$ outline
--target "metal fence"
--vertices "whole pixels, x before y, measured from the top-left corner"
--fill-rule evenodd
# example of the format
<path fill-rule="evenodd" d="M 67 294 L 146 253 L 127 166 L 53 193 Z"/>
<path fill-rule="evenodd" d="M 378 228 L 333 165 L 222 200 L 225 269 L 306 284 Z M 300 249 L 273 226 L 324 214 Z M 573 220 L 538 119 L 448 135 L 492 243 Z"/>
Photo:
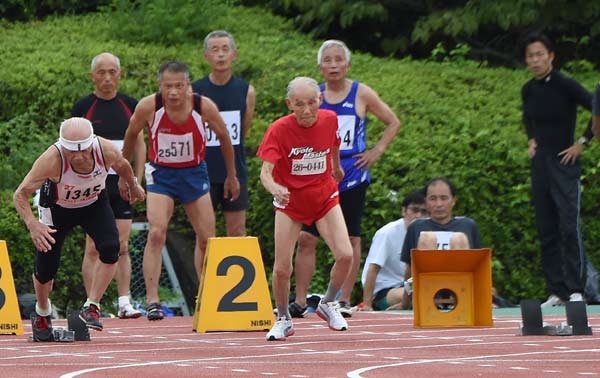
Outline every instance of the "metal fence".
<path fill-rule="evenodd" d="M 133 223 L 132 230 L 129 242 L 129 251 L 131 258 L 132 271 L 130 289 L 132 300 L 135 304 L 145 303 L 145 286 L 142 267 L 143 257 L 143 253 L 147 238 L 149 228 L 147 223 Z M 159 293 L 161 297 L 161 303 L 173 311 L 174 315 L 178 315 L 189 316 L 190 314 L 186 301 L 181 289 L 170 258 L 166 246 L 162 249 L 162 257 L 163 263 L 159 283 Z"/>

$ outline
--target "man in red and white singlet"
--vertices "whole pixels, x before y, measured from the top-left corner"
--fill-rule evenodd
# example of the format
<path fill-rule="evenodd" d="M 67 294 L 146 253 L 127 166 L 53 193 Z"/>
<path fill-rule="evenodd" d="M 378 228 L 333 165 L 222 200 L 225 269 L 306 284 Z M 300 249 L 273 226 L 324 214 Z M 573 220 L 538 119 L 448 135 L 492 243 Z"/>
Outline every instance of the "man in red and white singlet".
<path fill-rule="evenodd" d="M 215 218 L 209 193 L 210 187 L 206 164 L 204 160 L 206 137 L 205 123 L 209 124 L 213 132 L 219 139 L 228 174 L 224 184 L 225 194 L 235 201 L 239 194 L 239 183 L 236 177 L 234 151 L 224 122 L 220 115 L 217 107 L 210 99 L 192 93 L 188 67 L 183 62 L 169 61 L 161 65 L 158 74 L 158 84 L 160 91 L 140 100 L 131 119 L 124 139 L 123 156 L 129 158 L 132 154 L 137 135 L 147 126 L 148 130 L 150 164 L 147 162 L 145 175 L 148 193 L 147 200 L 147 216 L 150 230 L 144 252 L 143 269 L 146 288 L 147 314 L 149 320 L 160 320 L 164 316 L 159 300 L 158 290 L 162 261 L 161 253 L 166 240 L 167 229 L 177 199 L 182 203 L 191 224 L 196 234 L 196 244 L 194 262 L 199 281 L 201 276 L 201 272 L 207 240 L 215 234 Z"/>
<path fill-rule="evenodd" d="M 273 270 L 272 287 L 278 314 L 276 323 L 266 336 L 267 340 L 281 340 L 295 333 L 288 307 L 288 300 L 294 248 L 303 223 L 316 223 L 317 227 L 335 257 L 328 289 L 317 308 L 317 314 L 326 321 L 331 329 L 341 331 L 349 329 L 347 323 L 340 313 L 335 297 L 342 284 L 352 261 L 352 249 L 339 203 L 337 183 L 343 178 L 344 173 L 340 163 L 338 125 L 336 114 L 328 110 L 319 110 L 322 98 L 318 85 L 314 79 L 299 76 L 289 83 L 286 104 L 293 113 L 275 121 L 266 132 L 257 154 L 263 161 L 260 178 L 264 186 L 272 195 L 275 208 L 275 258 Z"/>
<path fill-rule="evenodd" d="M 103 326 L 100 320 L 100 301 L 114 274 L 119 256 L 119 237 L 114 216 L 104 189 L 108 171 L 112 167 L 124 182 L 121 192 L 122 197 L 132 203 L 144 199 L 144 190 L 137 182 L 131 167 L 111 141 L 94 136 L 92 124 L 87 119 L 74 117 L 63 122 L 60 128 L 60 137 L 58 142 L 48 148 L 36 161 L 15 192 L 14 197 L 15 207 L 27 226 L 36 249 L 36 263 L 33 280 L 37 301 L 33 328 L 35 341 L 52 341 L 51 316 L 52 311 L 49 295 L 52 289 L 54 276 L 58 270 L 62 246 L 67 235 L 76 226 L 80 225 L 93 240 L 99 252 L 99 264 L 86 301 L 79 315 L 89 328 L 102 330 Z M 35 218 L 28 199 L 44 183 L 39 203 L 39 220 Z"/>

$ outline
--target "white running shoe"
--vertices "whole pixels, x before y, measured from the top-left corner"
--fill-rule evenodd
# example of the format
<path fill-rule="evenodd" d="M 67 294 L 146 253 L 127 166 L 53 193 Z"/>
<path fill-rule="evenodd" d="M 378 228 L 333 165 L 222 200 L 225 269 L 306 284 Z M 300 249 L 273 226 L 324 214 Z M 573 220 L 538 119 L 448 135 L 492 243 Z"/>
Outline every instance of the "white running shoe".
<path fill-rule="evenodd" d="M 338 331 L 344 331 L 348 329 L 348 325 L 346 321 L 340 312 L 340 306 L 338 302 L 329 302 L 327 303 L 319 303 L 316 312 L 319 317 L 328 322 L 328 325 L 330 329 Z"/>
<path fill-rule="evenodd" d="M 572 302 L 579 302 L 584 301 L 583 297 L 581 293 L 575 292 L 570 295 L 569 301 Z"/>
<path fill-rule="evenodd" d="M 285 340 L 287 336 L 291 336 L 295 333 L 292 320 L 284 317 L 280 317 L 275 323 L 271 330 L 267 333 L 266 338 L 267 341 Z"/>
<path fill-rule="evenodd" d="M 412 294 L 413 290 L 413 277 L 410 277 L 408 280 L 404 281 L 404 286 L 403 286 L 406 293 L 409 297 Z"/>
<path fill-rule="evenodd" d="M 128 303 L 124 306 L 120 307 L 118 313 L 118 317 L 121 319 L 132 319 L 139 318 L 142 314 L 139 310 L 135 309 L 134 309 L 132 305 Z"/>
<path fill-rule="evenodd" d="M 548 307 L 559 306 L 563 304 L 563 301 L 557 296 L 553 294 L 548 297 L 547 301 L 541 304 L 541 307 Z"/>

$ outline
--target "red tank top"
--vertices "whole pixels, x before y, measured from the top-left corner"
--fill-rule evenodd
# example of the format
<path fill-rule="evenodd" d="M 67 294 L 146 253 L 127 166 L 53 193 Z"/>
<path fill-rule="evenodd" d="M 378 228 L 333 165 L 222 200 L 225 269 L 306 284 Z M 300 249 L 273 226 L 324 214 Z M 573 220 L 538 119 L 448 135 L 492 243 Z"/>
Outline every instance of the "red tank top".
<path fill-rule="evenodd" d="M 161 92 L 155 94 L 155 110 L 154 119 L 149 131 L 149 159 L 156 164 L 161 166 L 175 168 L 192 167 L 200 164 L 204 160 L 205 152 L 206 130 L 201 115 L 201 96 L 193 94 L 193 108 L 185 123 L 178 125 L 171 121 L 168 116 L 162 99 Z"/>

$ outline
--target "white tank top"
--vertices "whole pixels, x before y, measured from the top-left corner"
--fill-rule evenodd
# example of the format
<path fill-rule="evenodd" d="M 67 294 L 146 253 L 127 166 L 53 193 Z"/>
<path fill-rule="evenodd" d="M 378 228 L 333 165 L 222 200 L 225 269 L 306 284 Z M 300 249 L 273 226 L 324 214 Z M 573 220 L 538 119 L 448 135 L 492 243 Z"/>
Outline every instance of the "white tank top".
<path fill-rule="evenodd" d="M 65 208 L 79 208 L 84 207 L 93 203 L 97 200 L 100 193 L 105 187 L 105 183 L 109 167 L 106 167 L 101 147 L 98 140 L 95 136 L 92 146 L 92 153 L 94 161 L 94 165 L 92 171 L 88 174 L 82 174 L 74 171 L 70 164 L 64 156 L 59 143 L 55 144 L 61 154 L 62 167 L 60 180 L 57 184 L 57 199 L 56 204 Z"/>

